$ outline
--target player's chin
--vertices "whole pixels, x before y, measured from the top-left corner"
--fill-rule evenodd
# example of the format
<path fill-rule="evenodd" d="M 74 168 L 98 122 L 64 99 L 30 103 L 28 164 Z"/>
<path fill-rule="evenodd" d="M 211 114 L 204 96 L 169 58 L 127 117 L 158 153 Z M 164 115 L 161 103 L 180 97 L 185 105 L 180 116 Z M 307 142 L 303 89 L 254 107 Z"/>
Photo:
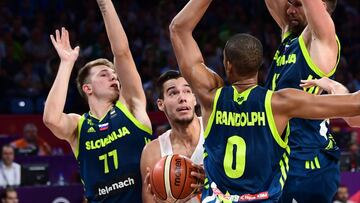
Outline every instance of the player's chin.
<path fill-rule="evenodd" d="M 111 98 L 113 102 L 117 102 L 115 101 L 119 100 L 119 94 L 120 93 L 116 92 L 112 94 Z"/>
<path fill-rule="evenodd" d="M 194 118 L 193 114 L 186 114 L 188 115 L 183 115 L 177 116 L 176 121 L 179 123 L 184 123 L 182 124 L 190 123 Z"/>
<path fill-rule="evenodd" d="M 300 35 L 304 28 L 304 26 L 301 26 L 303 25 L 298 22 L 300 21 L 296 21 L 290 24 L 290 31 L 291 33 L 296 35 Z"/>

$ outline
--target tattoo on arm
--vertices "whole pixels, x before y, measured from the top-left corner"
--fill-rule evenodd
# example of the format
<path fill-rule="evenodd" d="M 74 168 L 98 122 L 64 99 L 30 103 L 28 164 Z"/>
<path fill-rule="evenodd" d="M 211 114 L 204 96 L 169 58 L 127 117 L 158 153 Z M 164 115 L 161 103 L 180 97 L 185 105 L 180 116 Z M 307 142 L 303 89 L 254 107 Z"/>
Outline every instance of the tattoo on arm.
<path fill-rule="evenodd" d="M 97 0 L 97 2 L 102 13 L 105 14 L 106 12 L 106 7 L 105 0 Z"/>

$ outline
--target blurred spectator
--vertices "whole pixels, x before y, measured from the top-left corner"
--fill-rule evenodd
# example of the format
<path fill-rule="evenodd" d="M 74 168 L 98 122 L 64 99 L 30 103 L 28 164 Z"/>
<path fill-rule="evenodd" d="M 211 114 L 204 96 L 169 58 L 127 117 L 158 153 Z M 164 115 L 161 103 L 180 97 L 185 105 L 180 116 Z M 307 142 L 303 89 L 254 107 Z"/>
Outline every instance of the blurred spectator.
<path fill-rule="evenodd" d="M 355 172 L 360 170 L 360 158 L 359 147 L 357 143 L 351 143 L 349 147 L 350 155 L 350 171 Z"/>
<path fill-rule="evenodd" d="M 24 155 L 37 155 L 42 156 L 51 154 L 51 149 L 49 145 L 42 139 L 38 136 L 38 129 L 36 125 L 32 123 L 29 123 L 24 126 L 23 133 L 23 138 L 14 141 L 10 144 L 16 149 L 17 154 Z"/>
<path fill-rule="evenodd" d="M 349 197 L 348 190 L 347 186 L 343 185 L 340 185 L 336 194 L 335 201 L 332 203 L 354 203 L 353 201 L 349 200 Z"/>
<path fill-rule="evenodd" d="M 20 72 L 16 75 L 14 79 L 17 86 L 19 88 L 18 91 L 22 96 L 30 96 L 28 97 L 35 96 L 39 96 L 41 92 L 43 87 L 41 79 L 39 74 L 33 70 L 33 65 L 31 61 L 30 60 L 26 60 L 23 64 L 21 72 Z"/>
<path fill-rule="evenodd" d="M 50 49 L 48 36 L 44 33 L 41 27 L 42 26 L 34 27 L 31 33 L 31 37 L 24 45 L 24 51 L 27 56 L 33 59 L 35 63 L 41 63 L 45 64 L 47 58 L 49 57 Z"/>
<path fill-rule="evenodd" d="M 18 203 L 19 201 L 17 193 L 15 189 L 10 187 L 8 188 L 6 188 L 3 192 L 1 196 L 1 199 L 2 203 Z"/>
<path fill-rule="evenodd" d="M 2 148 L 1 160 L 0 167 L 0 186 L 6 188 L 4 187 L 11 186 L 18 186 L 20 185 L 21 173 L 21 168 L 19 164 L 14 162 L 14 156 L 15 158 L 13 146 L 8 145 L 4 145 Z"/>

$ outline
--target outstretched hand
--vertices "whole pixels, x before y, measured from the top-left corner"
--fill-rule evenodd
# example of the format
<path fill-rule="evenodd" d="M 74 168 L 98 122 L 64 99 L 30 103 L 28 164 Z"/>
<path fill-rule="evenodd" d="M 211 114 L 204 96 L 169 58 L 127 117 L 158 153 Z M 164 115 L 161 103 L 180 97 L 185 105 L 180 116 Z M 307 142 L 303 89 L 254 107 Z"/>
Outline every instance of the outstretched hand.
<path fill-rule="evenodd" d="M 326 92 L 331 94 L 333 92 L 332 89 L 333 89 L 331 80 L 325 77 L 324 77 L 320 79 L 308 80 L 301 80 L 301 82 L 300 87 L 307 88 L 311 87 L 318 86 L 320 89 L 318 93 L 319 94 L 323 93 L 322 92 L 322 91 L 326 91 Z"/>
<path fill-rule="evenodd" d="M 56 50 L 61 60 L 61 61 L 74 62 L 76 61 L 79 55 L 79 53 L 80 47 L 78 46 L 73 49 L 70 44 L 69 36 L 69 32 L 64 28 L 62 28 L 61 30 L 61 34 L 60 36 L 60 31 L 58 30 L 55 31 L 55 37 L 52 35 L 50 35 L 50 38 L 54 47 Z"/>

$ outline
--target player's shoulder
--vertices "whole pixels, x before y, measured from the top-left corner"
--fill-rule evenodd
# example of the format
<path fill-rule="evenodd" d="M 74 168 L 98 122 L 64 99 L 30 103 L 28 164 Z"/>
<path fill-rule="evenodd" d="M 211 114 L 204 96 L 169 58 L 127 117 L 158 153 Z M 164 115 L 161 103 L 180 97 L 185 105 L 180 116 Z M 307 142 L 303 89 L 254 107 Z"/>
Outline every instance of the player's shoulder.
<path fill-rule="evenodd" d="M 143 154 L 146 155 L 150 156 L 160 153 L 160 147 L 159 138 L 158 138 L 154 140 L 153 140 L 147 144 L 145 146 L 143 149 Z"/>
<path fill-rule="evenodd" d="M 157 138 L 144 146 L 141 157 L 141 161 L 142 165 L 147 166 L 153 166 L 156 162 L 158 160 L 161 158 L 159 141 Z"/>

